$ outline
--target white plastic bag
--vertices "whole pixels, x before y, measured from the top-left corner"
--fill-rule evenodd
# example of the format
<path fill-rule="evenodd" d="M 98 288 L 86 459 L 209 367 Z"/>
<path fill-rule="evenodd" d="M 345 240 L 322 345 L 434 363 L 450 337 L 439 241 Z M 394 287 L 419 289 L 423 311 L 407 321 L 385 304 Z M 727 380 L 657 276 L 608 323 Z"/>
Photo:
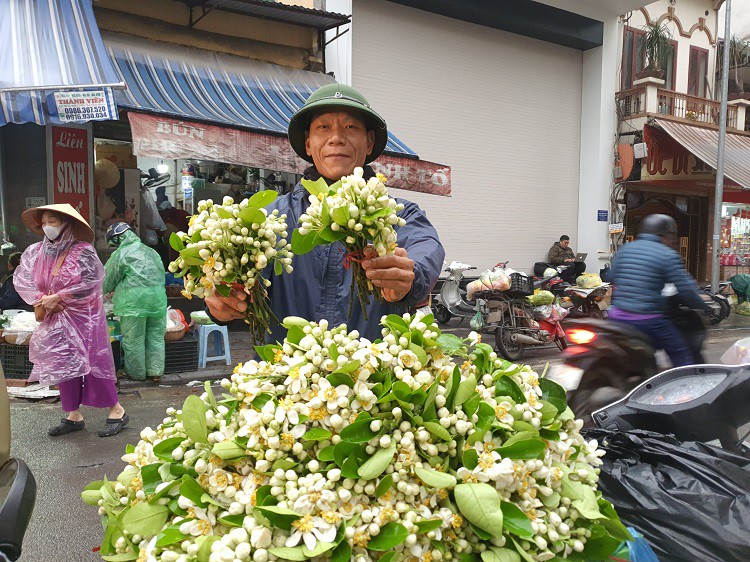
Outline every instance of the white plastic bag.
<path fill-rule="evenodd" d="M 483 272 L 479 279 L 473 281 L 467 285 L 467 299 L 473 300 L 475 293 L 483 291 L 507 291 L 510 287 L 510 277 L 503 268 L 496 268 L 492 270 L 487 270 Z"/>
<path fill-rule="evenodd" d="M 736 341 L 721 357 L 721 363 L 729 365 L 741 365 L 750 364 L 750 337 Z"/>
<path fill-rule="evenodd" d="M 183 324 L 181 315 L 170 307 L 168 307 L 166 313 L 167 319 L 167 323 L 166 332 L 172 332 L 183 331 L 185 328 L 184 324 Z"/>

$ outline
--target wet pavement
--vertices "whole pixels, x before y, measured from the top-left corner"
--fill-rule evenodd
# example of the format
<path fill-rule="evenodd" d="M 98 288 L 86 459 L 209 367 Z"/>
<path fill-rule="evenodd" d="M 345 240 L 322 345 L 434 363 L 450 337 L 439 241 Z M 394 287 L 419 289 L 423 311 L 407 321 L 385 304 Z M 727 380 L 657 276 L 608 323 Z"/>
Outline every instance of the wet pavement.
<path fill-rule="evenodd" d="M 130 417 L 130 427 L 118 436 L 100 439 L 96 433 L 104 423 L 106 412 L 88 408 L 83 410 L 87 425 L 83 431 L 52 439 L 47 434 L 47 427 L 57 423 L 61 416 L 59 402 L 37 402 L 15 399 L 11 400 L 12 435 L 12 454 L 25 460 L 35 476 L 38 486 L 37 503 L 25 541 L 22 562 L 80 562 L 102 560 L 92 549 L 101 542 L 102 528 L 96 508 L 88 506 L 80 500 L 80 494 L 86 484 L 103 476 L 114 479 L 124 467 L 121 457 L 128 443 L 137 443 L 141 428 L 148 426 L 155 427 L 164 418 L 167 407 L 180 405 L 191 392 L 200 392 L 201 386 L 186 386 L 191 381 L 222 378 L 231 372 L 232 366 L 212 364 L 211 368 L 200 371 L 164 377 L 160 385 L 123 380 L 121 384 L 121 401 Z M 750 336 L 750 317 L 733 315 L 717 328 L 711 328 L 704 352 L 708 362 L 719 362 L 719 358 L 734 341 Z M 560 351 L 555 347 L 529 348 L 523 361 L 542 371 L 547 363 L 560 362 Z M 252 352 L 244 333 L 230 333 L 233 364 L 251 359 Z M 444 330 L 464 337 L 470 330 L 466 319 L 462 324 L 453 319 Z"/>

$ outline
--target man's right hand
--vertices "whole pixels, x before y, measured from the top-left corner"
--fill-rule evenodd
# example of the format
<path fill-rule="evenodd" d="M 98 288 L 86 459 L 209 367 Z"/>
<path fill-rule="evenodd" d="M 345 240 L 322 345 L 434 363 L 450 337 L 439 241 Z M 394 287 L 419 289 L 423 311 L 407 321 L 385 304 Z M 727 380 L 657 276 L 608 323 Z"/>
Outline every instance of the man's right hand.
<path fill-rule="evenodd" d="M 208 307 L 210 314 L 217 320 L 221 322 L 227 322 L 238 319 L 244 319 L 247 306 L 246 302 L 247 294 L 243 291 L 236 289 L 232 289 L 229 296 L 223 297 L 217 294 L 213 296 L 205 298 L 205 302 Z"/>

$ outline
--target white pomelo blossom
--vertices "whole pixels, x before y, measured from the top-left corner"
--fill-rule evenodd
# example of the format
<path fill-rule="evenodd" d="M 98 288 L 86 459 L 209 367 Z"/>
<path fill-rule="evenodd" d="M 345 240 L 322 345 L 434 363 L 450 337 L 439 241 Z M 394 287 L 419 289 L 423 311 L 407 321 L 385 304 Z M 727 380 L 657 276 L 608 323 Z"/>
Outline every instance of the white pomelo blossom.
<path fill-rule="evenodd" d="M 507 560 L 600 560 L 609 546 L 628 536 L 611 507 L 596 490 L 601 452 L 596 442 L 583 439 L 580 424 L 566 406 L 564 390 L 527 368 L 500 360 L 490 346 L 442 334 L 430 316 L 384 316 L 382 339 L 372 343 L 344 326 L 333 327 L 296 318 L 285 319 L 288 335 L 281 344 L 257 347 L 261 360 L 238 365 L 230 379 L 222 381 L 223 396 L 215 395 L 208 382 L 202 396 L 189 396 L 181 410 L 169 409 L 162 425 L 141 432 L 141 441 L 123 456 L 128 465 L 116 481 L 93 482 L 83 494 L 84 500 L 98 507 L 108 527 L 101 555 L 146 561 L 215 562 L 297 560 L 374 562 L 391 553 L 393 561 L 466 561 Z M 292 385 L 303 377 L 306 384 Z"/>

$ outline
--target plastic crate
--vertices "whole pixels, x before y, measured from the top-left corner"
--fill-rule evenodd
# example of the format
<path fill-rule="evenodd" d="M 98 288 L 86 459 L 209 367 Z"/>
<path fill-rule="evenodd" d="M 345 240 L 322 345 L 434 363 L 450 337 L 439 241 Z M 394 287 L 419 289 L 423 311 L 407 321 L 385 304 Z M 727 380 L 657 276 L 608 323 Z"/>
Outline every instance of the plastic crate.
<path fill-rule="evenodd" d="M 196 371 L 198 368 L 198 341 L 191 336 L 185 336 L 182 340 L 165 344 L 165 374 L 177 373 L 191 371 Z"/>
<path fill-rule="evenodd" d="M 510 276 L 511 284 L 510 288 L 507 292 L 517 295 L 528 296 L 533 294 L 533 287 L 532 278 L 520 273 L 511 273 Z"/>
<path fill-rule="evenodd" d="M 34 365 L 29 360 L 29 346 L 25 345 L 17 345 L 4 343 L 0 345 L 0 358 L 5 376 L 7 379 L 27 379 Z"/>

